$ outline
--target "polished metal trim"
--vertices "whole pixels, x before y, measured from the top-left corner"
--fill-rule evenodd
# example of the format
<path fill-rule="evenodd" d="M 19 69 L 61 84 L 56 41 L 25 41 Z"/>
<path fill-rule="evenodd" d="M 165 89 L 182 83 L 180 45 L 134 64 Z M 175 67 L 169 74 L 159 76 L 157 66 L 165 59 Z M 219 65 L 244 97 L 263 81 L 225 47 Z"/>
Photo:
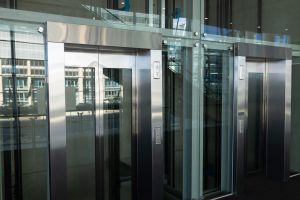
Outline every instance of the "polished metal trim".
<path fill-rule="evenodd" d="M 98 55 L 97 66 L 95 66 L 95 99 L 96 107 L 95 105 L 96 113 L 96 131 L 95 152 L 95 159 L 96 169 L 96 199 L 104 199 L 104 191 L 103 187 L 104 183 L 104 171 L 103 166 L 102 164 L 104 159 L 103 156 L 103 136 L 101 130 L 103 126 L 103 124 L 101 120 L 101 116 L 102 116 L 100 111 L 103 110 L 103 105 L 101 99 L 101 89 L 100 78 L 99 57 L 99 53 Z"/>
<path fill-rule="evenodd" d="M 131 157 L 132 167 L 131 172 L 132 172 L 131 176 L 132 180 L 131 184 L 132 200 L 137 200 L 137 173 L 138 175 L 137 170 L 138 170 L 137 165 L 137 126 L 138 123 L 137 106 L 138 99 L 137 94 L 137 72 L 136 74 L 137 68 L 137 60 L 136 58 L 137 56 L 135 52 L 134 62 L 136 63 L 132 69 L 132 127 L 131 146 L 132 146 L 131 151 Z"/>
<path fill-rule="evenodd" d="M 239 79 L 240 70 L 240 66 L 246 67 L 246 57 L 242 56 L 234 56 L 234 90 L 233 111 L 233 115 L 234 135 L 235 139 L 234 142 L 235 150 L 234 148 L 235 153 L 234 158 L 234 169 L 235 173 L 234 174 L 233 191 L 238 194 L 243 192 L 244 184 L 244 146 L 245 130 L 247 130 L 247 114 L 245 98 L 246 98 L 246 84 L 245 79 Z M 237 123 L 241 120 L 244 122 L 242 128 L 240 123 Z M 245 69 L 243 73 L 247 73 Z"/>
<path fill-rule="evenodd" d="M 284 155 L 284 179 L 286 182 L 289 178 L 290 172 L 290 158 L 291 138 L 291 105 L 292 97 L 291 99 L 292 85 L 292 60 L 286 60 L 285 63 L 285 111 L 285 128 Z"/>
<path fill-rule="evenodd" d="M 292 56 L 292 49 L 283 47 L 269 46 L 265 45 L 261 45 L 246 43 L 236 43 L 235 42 L 234 47 L 235 56 L 241 56 L 257 58 L 275 59 L 290 60 L 291 60 Z"/>
<path fill-rule="evenodd" d="M 225 198 L 234 196 L 236 194 L 232 193 L 229 193 L 231 194 L 224 195 L 210 199 L 211 200 L 217 200 Z"/>
<path fill-rule="evenodd" d="M 104 103 L 105 85 L 104 80 L 103 69 L 104 68 L 99 65 L 98 73 L 99 95 L 98 113 L 99 115 L 99 131 L 98 135 L 99 137 L 97 141 L 99 146 L 98 148 L 99 152 L 99 161 L 96 161 L 101 168 L 100 170 L 98 169 L 101 174 L 101 179 L 103 180 L 98 180 L 100 184 L 98 189 L 102 191 L 102 194 L 101 194 L 97 192 L 97 196 L 101 197 L 100 200 L 108 199 L 108 192 L 104 192 L 107 187 L 109 187 L 105 184 L 106 179 L 108 179 L 108 174 L 105 174 L 105 168 L 104 164 L 108 156 L 107 155 L 105 150 L 105 146 L 103 146 L 107 143 L 105 141 L 106 139 L 104 135 Z M 98 53 L 98 61 L 99 63 L 99 58 L 100 56 Z"/>
<path fill-rule="evenodd" d="M 100 46 L 121 47 L 143 49 L 162 50 L 162 37 L 160 33 L 149 32 L 128 30 L 103 27 L 84 25 L 71 24 L 56 22 L 47 22 L 47 36 L 48 42 L 57 42 L 75 44 L 96 45 Z"/>
<path fill-rule="evenodd" d="M 267 176 L 273 179 L 283 181 L 285 178 L 286 155 L 286 146 L 287 142 L 286 124 L 286 96 L 286 63 L 285 59 L 280 61 L 268 61 L 267 78 L 268 89 L 267 94 L 267 121 L 266 123 L 267 127 L 268 141 L 267 172 Z"/>
<path fill-rule="evenodd" d="M 136 70 L 136 115 L 138 120 L 136 126 L 137 152 L 137 168 L 138 166 L 137 175 L 137 199 L 163 199 L 163 175 L 164 170 L 163 159 L 163 140 L 162 136 L 163 132 L 162 115 L 162 78 L 156 80 L 153 75 L 154 72 L 153 67 L 154 62 L 159 69 L 162 73 L 162 52 L 159 50 L 149 50 L 151 51 L 139 52 L 137 53 L 136 62 L 137 67 Z M 158 134 L 160 129 L 160 135 L 155 135 Z M 158 67 L 157 63 L 161 63 Z"/>
<path fill-rule="evenodd" d="M 50 184 L 50 198 L 57 200 L 67 200 L 67 174 L 66 151 L 66 130 L 65 107 L 65 83 L 64 60 L 64 43 L 56 43 L 48 42 L 47 46 L 48 58 L 48 76 L 49 120 L 49 142 Z"/>
<path fill-rule="evenodd" d="M 290 174 L 289 178 L 292 178 L 300 176 L 300 173 L 295 174 L 291 175 Z"/>
<path fill-rule="evenodd" d="M 116 53 L 112 51 L 110 52 L 99 52 L 99 67 L 102 68 L 108 68 L 113 69 L 111 68 L 120 69 L 132 69 L 134 70 L 136 65 L 135 60 L 136 53 L 127 53 L 129 52 Z"/>
<path fill-rule="evenodd" d="M 161 74 L 162 70 L 162 50 L 151 50 L 150 53 L 151 80 L 151 107 L 152 129 L 152 172 L 153 176 L 152 181 L 152 199 L 155 200 L 163 199 L 163 193 L 164 171 L 164 156 L 163 151 L 164 153 L 163 144 L 164 144 L 163 139 L 163 102 L 162 95 L 163 97 L 162 90 L 162 79 L 160 74 L 160 78 L 156 78 L 154 75 L 156 70 L 153 68 L 159 68 L 158 70 Z M 161 142 L 157 142 L 158 139 Z M 157 129 L 159 133 L 156 132 Z"/>

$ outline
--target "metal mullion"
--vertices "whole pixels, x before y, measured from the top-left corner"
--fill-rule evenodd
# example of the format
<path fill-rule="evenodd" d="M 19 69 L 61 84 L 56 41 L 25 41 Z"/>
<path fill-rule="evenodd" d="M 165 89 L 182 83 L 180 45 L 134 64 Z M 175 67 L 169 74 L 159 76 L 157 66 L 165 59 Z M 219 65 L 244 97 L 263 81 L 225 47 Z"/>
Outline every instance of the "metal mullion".
<path fill-rule="evenodd" d="M 103 186 L 104 188 L 103 167 L 103 130 L 100 129 L 103 127 L 103 119 L 102 115 L 101 110 L 103 110 L 103 104 L 101 100 L 101 87 L 104 87 L 102 86 L 100 77 L 103 77 L 100 75 L 99 58 L 99 54 L 97 54 L 98 56 L 98 60 L 97 65 L 95 68 L 95 100 L 96 106 L 95 104 L 96 116 L 96 121 L 95 150 L 96 175 L 96 200 L 102 200 L 104 199 L 103 190 L 104 192 Z"/>
<path fill-rule="evenodd" d="M 64 58 L 64 43 L 57 43 L 47 42 L 48 64 L 48 83 L 49 113 L 48 111 L 49 119 L 49 145 L 50 185 L 50 200 L 63 200 L 67 199 L 67 174 L 66 151 L 66 128 L 65 105 L 65 81 Z"/>

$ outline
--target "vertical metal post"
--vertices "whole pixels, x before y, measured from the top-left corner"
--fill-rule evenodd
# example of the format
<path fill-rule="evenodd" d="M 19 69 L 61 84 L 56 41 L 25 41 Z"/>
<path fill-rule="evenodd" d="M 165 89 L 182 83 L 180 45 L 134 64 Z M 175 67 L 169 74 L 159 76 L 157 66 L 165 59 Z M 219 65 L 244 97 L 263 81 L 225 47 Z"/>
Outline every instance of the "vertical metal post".
<path fill-rule="evenodd" d="M 292 97 L 291 99 L 292 81 L 292 60 L 286 60 L 285 63 L 285 131 L 284 136 L 285 134 L 284 154 L 284 181 L 288 181 L 290 174 L 290 162 L 291 134 L 291 105 Z"/>
<path fill-rule="evenodd" d="M 152 124 L 152 172 L 153 176 L 152 181 L 152 200 L 163 200 L 163 185 L 164 165 L 164 161 L 163 136 L 162 138 L 163 130 L 163 119 L 162 96 L 162 50 L 151 50 L 151 60 L 150 58 L 151 66 L 151 102 Z"/>
<path fill-rule="evenodd" d="M 53 200 L 67 200 L 67 185 L 66 142 L 66 130 L 65 107 L 65 94 L 64 51 L 64 43 L 57 43 L 47 42 L 48 64 L 48 76 L 49 118 L 49 140 L 50 180 L 50 198 Z"/>
<path fill-rule="evenodd" d="M 160 28 L 165 28 L 166 24 L 165 26 L 165 19 L 166 21 L 165 17 L 166 11 L 166 6 L 165 1 L 167 0 L 161 0 L 160 3 L 161 1 L 160 12 L 160 21 L 161 25 L 160 23 Z"/>
<path fill-rule="evenodd" d="M 244 138 L 246 126 L 247 126 L 246 121 L 246 107 L 245 103 L 246 95 L 245 91 L 246 87 L 246 57 L 242 56 L 235 56 L 234 63 L 234 89 L 233 112 L 234 120 L 233 118 L 235 140 L 234 141 L 235 150 L 234 148 L 235 155 L 234 158 L 234 169 L 235 173 L 234 175 L 233 186 L 234 186 L 233 190 L 238 193 L 242 192 L 244 183 Z"/>

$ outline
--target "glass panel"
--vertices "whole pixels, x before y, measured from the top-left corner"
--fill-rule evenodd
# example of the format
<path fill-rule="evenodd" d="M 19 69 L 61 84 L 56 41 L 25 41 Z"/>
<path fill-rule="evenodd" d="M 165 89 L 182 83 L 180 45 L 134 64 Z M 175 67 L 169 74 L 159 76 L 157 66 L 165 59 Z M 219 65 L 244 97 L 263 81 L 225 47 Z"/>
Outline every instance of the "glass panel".
<path fill-rule="evenodd" d="M 88 67 L 70 67 L 66 66 L 65 69 L 66 118 L 67 151 L 67 178 L 68 198 L 74 200 L 90 199 L 91 200 L 96 198 L 95 195 L 95 138 L 96 129 L 95 110 L 95 69 Z"/>
<path fill-rule="evenodd" d="M 299 23 L 292 20 L 298 17 L 298 12 L 300 4 L 298 0 L 281 1 L 265 0 L 250 1 L 246 0 L 240 0 L 236 1 L 232 0 L 205 0 L 205 32 L 207 33 L 220 35 L 233 36 L 251 39 L 271 41 L 285 43 L 299 43 L 298 35 L 299 31 Z M 281 19 L 275 23 L 272 22 L 277 18 Z"/>
<path fill-rule="evenodd" d="M 168 51 L 163 54 L 165 64 L 164 73 L 164 137 L 165 159 L 165 198 L 168 199 L 172 196 L 182 199 L 183 180 L 183 74 L 182 70 L 183 60 L 180 58 L 183 52 L 183 48 L 179 46 L 173 46 L 168 48 Z"/>
<path fill-rule="evenodd" d="M 201 83 L 200 68 L 200 47 L 193 48 L 186 46 L 186 40 L 177 40 L 168 43 L 168 46 L 165 46 L 163 52 L 163 91 L 164 123 L 164 163 L 165 167 L 164 174 L 164 199 L 168 200 L 181 199 L 199 199 L 200 177 L 201 173 L 199 169 L 201 164 L 200 157 L 200 129 L 202 126 L 200 119 L 200 114 L 202 111 L 202 106 L 200 106 L 200 87 Z"/>
<path fill-rule="evenodd" d="M 292 74 L 292 92 L 291 111 L 292 109 L 291 118 L 291 136 L 290 157 L 290 171 L 292 175 L 295 174 L 300 173 L 300 120 L 300 105 L 299 107 L 300 97 L 299 89 L 300 83 L 300 57 L 293 57 Z"/>
<path fill-rule="evenodd" d="M 31 33 L 36 30 L 37 25 L 31 25 L 14 23 L 9 25 L 9 30 L 4 30 L 7 23 L 1 23 L 0 30 L 0 123 L 0 177 L 0 199 L 12 200 L 13 199 L 34 200 L 47 199 L 48 177 L 48 124 L 46 112 L 46 91 L 45 87 L 46 79 L 45 74 L 37 74 L 31 73 L 32 70 L 39 69 L 45 71 L 43 35 Z M 39 62 L 38 66 L 32 65 L 32 62 Z M 38 79 L 40 84 L 34 84 Z M 20 31 L 22 26 L 24 31 Z M 30 29 L 32 32 L 25 31 Z M 34 44 L 31 39 L 35 40 Z"/>
<path fill-rule="evenodd" d="M 232 67 L 229 66 L 230 57 L 229 51 L 213 50 L 207 50 L 205 53 L 204 78 L 204 120 L 203 151 L 203 190 L 204 194 L 209 194 L 215 192 L 222 192 L 226 193 L 231 192 L 231 186 L 232 176 L 231 172 L 232 168 L 231 164 L 232 160 L 232 120 L 231 122 L 232 114 L 232 88 L 230 82 L 230 77 L 232 77 Z"/>
<path fill-rule="evenodd" d="M 132 162 L 132 144 L 131 140 L 132 136 L 132 69 L 113 69 L 103 68 L 103 76 L 104 80 L 102 80 L 104 84 L 103 99 L 103 119 L 104 141 L 104 182 L 105 192 L 106 190 L 105 199 L 116 200 L 114 199 L 129 200 L 132 196 L 132 169 L 133 171 Z"/>
<path fill-rule="evenodd" d="M 193 17 L 192 12 L 193 1 L 177 0 L 176 1 L 172 0 L 166 0 L 166 7 L 165 11 L 166 19 L 166 28 L 178 30 L 191 30 L 192 18 Z M 200 14 L 200 12 L 200 6 L 198 10 Z M 200 17 L 200 15 L 199 14 L 199 19 Z"/>
<path fill-rule="evenodd" d="M 249 73 L 248 78 L 248 121 L 246 139 L 246 173 L 250 173 L 262 171 L 263 169 L 264 150 L 263 149 L 264 136 L 263 129 L 263 73 Z"/>
<path fill-rule="evenodd" d="M 160 7 L 160 0 L 150 0 L 152 1 L 144 0 L 77 0 L 69 1 L 71 0 L 54 1 L 32 0 L 17 0 L 11 3 L 3 4 L 2 5 L 0 1 L 0 6 L 4 7 L 38 12 L 68 16 L 80 17 L 84 18 L 100 20 L 111 23 L 116 23 L 124 25 L 134 25 L 156 27 L 160 27 L 160 16 L 158 15 Z"/>

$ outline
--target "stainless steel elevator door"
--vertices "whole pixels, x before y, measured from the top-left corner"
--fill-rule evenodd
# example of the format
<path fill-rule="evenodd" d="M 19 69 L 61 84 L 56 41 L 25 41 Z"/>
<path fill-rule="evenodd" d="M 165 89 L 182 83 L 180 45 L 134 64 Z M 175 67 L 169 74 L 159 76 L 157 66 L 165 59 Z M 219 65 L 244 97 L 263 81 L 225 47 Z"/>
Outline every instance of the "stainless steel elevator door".
<path fill-rule="evenodd" d="M 128 200 L 132 199 L 133 183 L 133 178 L 136 167 L 133 166 L 135 162 L 133 137 L 133 133 L 135 129 L 135 120 L 133 100 L 135 97 L 134 87 L 135 87 L 135 54 L 131 53 L 108 52 L 92 53 L 73 51 L 67 51 L 65 54 L 65 84 L 67 141 L 67 178 L 68 198 L 74 200 L 91 199 L 120 200 Z"/>
<path fill-rule="evenodd" d="M 247 61 L 247 74 L 248 72 L 246 88 L 247 116 L 247 128 L 245 138 L 245 171 L 246 175 L 256 173 L 265 172 L 266 162 L 266 149 L 265 114 L 265 76 L 266 65 L 264 61 L 260 62 Z"/>

